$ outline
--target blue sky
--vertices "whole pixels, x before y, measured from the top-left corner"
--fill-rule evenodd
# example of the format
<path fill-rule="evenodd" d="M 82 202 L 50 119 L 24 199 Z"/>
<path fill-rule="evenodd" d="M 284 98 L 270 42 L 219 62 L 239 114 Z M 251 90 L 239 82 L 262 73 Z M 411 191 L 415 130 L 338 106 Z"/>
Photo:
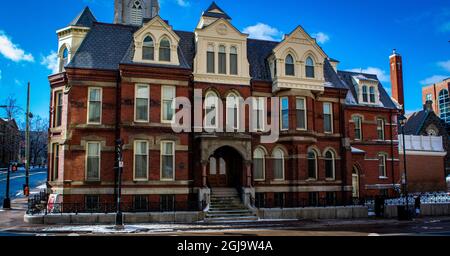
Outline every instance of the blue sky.
<path fill-rule="evenodd" d="M 378 74 L 384 86 L 390 91 L 389 72 L 389 56 L 395 47 L 403 57 L 406 107 L 408 111 L 421 109 L 421 87 L 425 84 L 437 81 L 450 76 L 450 4 L 449 0 L 409 1 L 376 0 L 370 1 L 344 0 L 340 1 L 320 0 L 311 1 L 301 0 L 217 0 L 216 2 L 233 18 L 232 23 L 240 30 L 249 33 L 251 37 L 279 40 L 283 34 L 289 33 L 298 25 L 302 25 L 307 32 L 317 37 L 320 44 L 328 55 L 341 61 L 339 69 L 344 70 L 356 69 Z M 112 22 L 114 0 L 26 0 L 20 5 L 12 1 L 4 1 L 0 10 L 0 104 L 10 95 L 17 97 L 19 105 L 25 108 L 26 96 L 26 82 L 31 81 L 31 108 L 34 113 L 48 118 L 49 92 L 49 84 L 47 78 L 54 66 L 57 39 L 55 31 L 66 26 L 86 5 L 90 7 L 97 19 L 102 22 Z M 202 11 L 209 6 L 211 0 L 161 0 L 161 16 L 169 21 L 175 29 L 192 31 L 195 27 Z"/>

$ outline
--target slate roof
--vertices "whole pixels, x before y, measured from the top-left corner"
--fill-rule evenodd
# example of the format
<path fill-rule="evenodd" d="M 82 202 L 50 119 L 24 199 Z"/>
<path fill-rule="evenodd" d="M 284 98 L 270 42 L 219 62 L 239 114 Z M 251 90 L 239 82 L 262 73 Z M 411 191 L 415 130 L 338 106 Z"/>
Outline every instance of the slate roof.
<path fill-rule="evenodd" d="M 82 43 L 72 59 L 66 67 L 71 68 L 97 69 L 110 70 L 117 70 L 120 64 L 133 64 L 134 48 L 134 42 L 133 35 L 139 28 L 138 26 L 94 22 L 90 31 Z M 253 80 L 268 81 L 272 80 L 270 71 L 267 59 L 279 42 L 253 39 L 248 39 L 247 44 L 247 53 L 250 66 L 250 74 Z M 349 90 L 348 97 L 354 99 L 348 104 L 357 104 L 356 99 L 356 93 L 351 76 L 362 75 L 370 79 L 377 79 L 376 75 L 342 71 L 336 72 L 326 58 L 323 66 L 324 68 L 325 86 L 330 87 Z M 178 52 L 180 65 L 175 67 L 180 68 L 193 69 L 193 62 L 195 55 L 195 34 L 192 32 L 174 30 L 180 38 Z M 392 108 L 396 106 L 391 99 L 380 83 L 377 84 L 380 92 L 380 96 L 383 107 Z M 139 63 L 139 65 L 144 65 L 162 67 L 174 67 L 173 65 L 155 64 L 145 64 Z"/>
<path fill-rule="evenodd" d="M 404 127 L 404 133 L 407 135 L 419 135 L 420 131 L 421 130 L 423 125 L 432 111 L 422 110 L 421 111 L 415 112 L 410 115 L 407 120 Z"/>
<path fill-rule="evenodd" d="M 358 98 L 356 92 L 354 83 L 353 78 L 355 76 L 362 76 L 367 79 L 374 80 L 378 81 L 378 88 L 380 96 L 380 103 L 381 101 L 383 107 L 387 108 L 396 109 L 396 105 L 391 98 L 382 85 L 378 78 L 375 74 L 369 74 L 358 72 L 342 71 L 338 71 L 339 78 L 341 79 L 350 91 L 352 95 L 354 102 L 355 100 L 354 104 L 358 104 L 357 100 Z M 347 103 L 352 104 L 351 102 L 347 102 Z"/>
<path fill-rule="evenodd" d="M 231 17 L 227 14 L 213 1 L 211 5 L 207 8 L 207 10 L 203 12 L 202 16 L 204 16 L 216 18 L 222 18 L 231 20 Z M 219 13 L 213 12 L 211 11 L 216 9 L 223 13 Z"/>
<path fill-rule="evenodd" d="M 93 23 L 97 21 L 95 17 L 90 10 L 89 7 L 85 7 L 85 8 L 73 21 L 69 23 L 69 26 L 75 26 L 88 27 L 92 27 Z"/>

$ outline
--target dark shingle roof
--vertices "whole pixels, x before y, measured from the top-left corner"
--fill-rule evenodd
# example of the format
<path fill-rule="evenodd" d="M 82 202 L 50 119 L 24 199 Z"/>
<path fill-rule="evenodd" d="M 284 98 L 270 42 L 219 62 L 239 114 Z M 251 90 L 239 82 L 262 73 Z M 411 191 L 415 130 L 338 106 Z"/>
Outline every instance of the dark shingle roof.
<path fill-rule="evenodd" d="M 270 70 L 268 64 L 266 60 L 272 52 L 275 47 L 279 44 L 279 42 L 258 40 L 252 39 L 248 39 L 247 44 L 247 56 L 250 66 L 250 75 L 253 79 L 258 80 L 263 80 L 268 81 L 272 80 Z"/>
<path fill-rule="evenodd" d="M 369 74 L 356 72 L 344 71 L 338 71 L 338 74 L 340 78 L 351 92 L 353 96 L 353 98 L 357 101 L 358 98 L 356 92 L 353 80 L 353 76 L 357 76 L 361 75 L 368 79 L 375 80 L 379 81 L 378 82 L 378 89 L 380 96 L 380 102 L 382 103 L 383 107 L 390 108 L 394 109 L 397 108 L 395 103 L 393 102 L 391 98 L 382 85 L 377 76 L 377 75 L 373 74 Z"/>
<path fill-rule="evenodd" d="M 227 14 L 213 1 L 211 5 L 207 8 L 207 10 L 203 12 L 202 16 L 204 16 L 216 18 L 220 18 L 229 19 L 231 20 L 231 17 Z M 218 10 L 222 13 L 212 12 L 212 11 L 216 9 Z"/>
<path fill-rule="evenodd" d="M 97 21 L 96 19 L 90 10 L 89 7 L 85 7 L 85 9 L 68 25 L 71 26 L 77 26 L 88 27 L 92 27 L 93 23 Z"/>
<path fill-rule="evenodd" d="M 422 111 L 415 112 L 410 115 L 407 120 L 404 127 L 404 133 L 407 135 L 419 135 L 423 125 L 431 112 L 426 110 L 420 110 Z"/>
<path fill-rule="evenodd" d="M 119 68 L 119 64 L 129 49 L 133 39 L 133 34 L 139 27 L 120 25 L 116 25 L 101 23 L 94 23 L 90 31 L 77 51 L 73 58 L 67 66 L 69 68 L 81 68 L 104 69 L 111 70 Z"/>

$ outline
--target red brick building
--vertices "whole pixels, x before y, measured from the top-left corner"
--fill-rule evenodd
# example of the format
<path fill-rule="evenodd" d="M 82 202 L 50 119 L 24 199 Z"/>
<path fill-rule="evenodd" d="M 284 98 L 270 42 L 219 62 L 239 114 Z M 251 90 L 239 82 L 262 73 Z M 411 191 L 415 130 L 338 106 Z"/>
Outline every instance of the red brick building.
<path fill-rule="evenodd" d="M 450 98 L 449 94 L 450 86 L 450 77 L 440 82 L 430 85 L 428 85 L 422 88 L 422 103 L 426 105 L 426 101 L 432 101 L 432 107 L 434 112 L 448 125 L 450 122 Z"/>
<path fill-rule="evenodd" d="M 280 42 L 250 39 L 232 25 L 230 16 L 214 3 L 202 14 L 195 32 L 173 30 L 169 23 L 158 16 L 159 7 L 156 1 L 141 0 L 129 1 L 117 0 L 115 24 L 97 22 L 89 9 L 85 9 L 69 26 L 58 31 L 60 72 L 49 77 L 51 88 L 51 119 L 49 161 L 49 183 L 53 192 L 62 195 L 64 202 L 82 202 L 87 206 L 100 202 L 113 202 L 116 194 L 117 174 L 116 140 L 123 139 L 123 167 L 122 188 L 123 202 L 134 206 L 151 203 L 164 206 L 189 207 L 191 202 L 208 202 L 218 188 L 235 188 L 245 205 L 261 207 L 346 204 L 357 198 L 394 194 L 393 187 L 399 184 L 397 126 L 398 109 L 375 75 L 338 71 L 338 61 L 331 58 L 301 26 L 297 27 Z M 191 123 L 192 132 L 175 133 L 171 126 L 176 110 L 170 105 L 176 97 L 185 97 L 192 103 L 199 97 L 204 104 L 200 110 L 189 110 L 193 115 L 214 117 L 207 125 L 215 127 L 221 120 L 235 128 L 235 132 L 208 132 Z M 263 143 L 260 138 L 268 134 L 267 127 L 277 121 L 276 112 L 280 117 L 280 134 L 276 143 Z M 235 100 L 255 97 L 254 101 L 241 109 Z M 274 110 L 271 97 L 276 97 L 280 103 Z M 222 112 L 218 102 L 225 104 Z M 248 118 L 251 111 L 255 118 Z M 198 88 L 201 96 L 196 98 Z"/>

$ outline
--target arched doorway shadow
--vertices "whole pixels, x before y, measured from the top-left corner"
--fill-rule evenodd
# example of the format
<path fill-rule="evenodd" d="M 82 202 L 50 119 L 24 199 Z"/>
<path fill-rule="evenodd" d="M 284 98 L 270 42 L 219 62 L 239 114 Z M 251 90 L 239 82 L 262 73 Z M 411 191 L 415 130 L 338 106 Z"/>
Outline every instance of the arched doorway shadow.
<path fill-rule="evenodd" d="M 208 187 L 212 188 L 217 187 L 233 187 L 235 188 L 242 187 L 243 182 L 244 164 L 244 160 L 240 152 L 232 147 L 228 146 L 224 146 L 216 149 L 213 153 L 209 158 L 208 172 L 207 177 L 207 183 Z"/>

